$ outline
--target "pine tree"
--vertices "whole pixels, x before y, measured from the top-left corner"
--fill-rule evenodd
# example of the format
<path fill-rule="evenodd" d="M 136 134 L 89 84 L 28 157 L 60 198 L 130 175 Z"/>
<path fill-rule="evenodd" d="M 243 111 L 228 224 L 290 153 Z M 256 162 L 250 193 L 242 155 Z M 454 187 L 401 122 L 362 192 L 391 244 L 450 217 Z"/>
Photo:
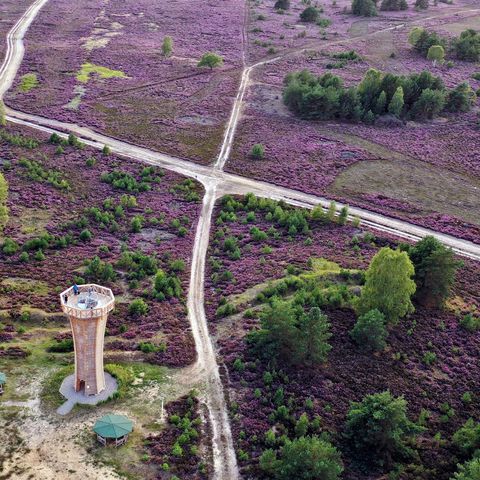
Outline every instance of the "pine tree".
<path fill-rule="evenodd" d="M 404 96 L 403 87 L 399 86 L 396 90 L 388 106 L 388 112 L 398 117 L 400 117 L 401 114 L 404 106 Z"/>
<path fill-rule="evenodd" d="M 171 37 L 169 36 L 165 36 L 162 45 L 162 52 L 165 57 L 170 57 L 172 53 L 173 49 L 173 41 Z"/>
<path fill-rule="evenodd" d="M 385 90 L 384 92 L 383 90 L 376 101 L 375 112 L 378 115 L 383 115 L 385 112 L 387 99 Z"/>

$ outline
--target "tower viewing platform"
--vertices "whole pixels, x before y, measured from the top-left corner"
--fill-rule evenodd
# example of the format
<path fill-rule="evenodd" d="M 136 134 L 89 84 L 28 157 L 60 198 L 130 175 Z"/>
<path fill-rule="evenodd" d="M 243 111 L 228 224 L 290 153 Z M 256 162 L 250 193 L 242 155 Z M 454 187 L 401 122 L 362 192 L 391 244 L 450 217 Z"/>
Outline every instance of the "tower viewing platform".
<path fill-rule="evenodd" d="M 94 284 L 74 285 L 60 294 L 60 298 L 62 310 L 68 317 L 71 325 L 75 354 L 75 375 L 74 388 L 76 392 L 82 392 L 86 395 L 97 395 L 105 389 L 105 378 L 103 362 L 104 336 L 108 313 L 113 310 L 115 301 L 113 293 L 111 289 Z"/>

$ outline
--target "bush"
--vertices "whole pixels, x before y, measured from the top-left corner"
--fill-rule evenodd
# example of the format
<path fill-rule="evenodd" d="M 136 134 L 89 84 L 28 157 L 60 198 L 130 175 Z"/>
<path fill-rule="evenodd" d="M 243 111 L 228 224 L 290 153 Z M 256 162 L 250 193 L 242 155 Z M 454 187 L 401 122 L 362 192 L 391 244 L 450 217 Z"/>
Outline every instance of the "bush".
<path fill-rule="evenodd" d="M 384 315 L 378 310 L 374 309 L 361 316 L 360 316 L 350 334 L 360 348 L 370 351 L 380 351 L 384 349 L 386 345 L 386 340 L 388 333 L 386 328 Z"/>
<path fill-rule="evenodd" d="M 264 146 L 261 144 L 254 144 L 252 148 L 250 153 L 251 157 L 257 160 L 260 160 L 264 158 L 265 150 Z"/>
<path fill-rule="evenodd" d="M 429 0 L 416 0 L 415 4 L 415 8 L 420 10 L 424 10 L 428 9 L 429 5 Z"/>
<path fill-rule="evenodd" d="M 315 22 L 319 19 L 320 13 L 320 11 L 316 8 L 312 6 L 309 6 L 303 10 L 300 15 L 300 17 L 301 21 L 306 22 Z"/>
<path fill-rule="evenodd" d="M 372 0 L 352 0 L 352 13 L 355 15 L 369 17 L 377 16 L 378 12 L 377 13 L 376 3 Z"/>
<path fill-rule="evenodd" d="M 267 450 L 261 455 L 259 464 L 262 471 L 266 474 L 278 480 L 291 480 L 293 479 L 314 480 L 320 479 L 325 480 L 335 480 L 339 479 L 343 471 L 343 467 L 340 454 L 332 444 L 315 436 L 310 437 L 302 437 L 292 441 L 287 440 L 281 451 L 279 459 L 273 450 Z"/>
<path fill-rule="evenodd" d="M 465 457 L 469 457 L 478 449 L 480 449 L 480 423 L 475 422 L 471 417 L 466 422 L 462 427 L 455 432 L 452 438 L 452 441 L 455 446 L 461 453 Z"/>
<path fill-rule="evenodd" d="M 157 300 L 162 301 L 167 298 L 180 298 L 182 293 L 181 284 L 179 278 L 175 274 L 169 275 L 163 271 L 164 270 L 159 269 L 156 274 L 154 281 L 154 295 Z"/>
<path fill-rule="evenodd" d="M 279 10 L 286 10 L 290 9 L 290 0 L 277 0 L 274 6 L 274 9 Z"/>
<path fill-rule="evenodd" d="M 406 1 L 407 0 L 382 0 L 382 2 L 380 8 L 383 11 L 397 11 L 406 10 L 408 9 L 408 5 Z"/>
<path fill-rule="evenodd" d="M 214 68 L 219 67 L 223 65 L 223 58 L 220 56 L 212 52 L 208 52 L 204 54 L 200 60 L 197 65 L 199 67 L 204 67 L 204 66 L 208 67 L 212 70 Z"/>
<path fill-rule="evenodd" d="M 98 282 L 110 282 L 116 280 L 116 274 L 111 264 L 104 262 L 96 255 L 92 260 L 88 262 L 86 267 L 85 274 L 86 278 L 93 281 Z"/>
<path fill-rule="evenodd" d="M 392 460 L 405 460 L 412 456 L 412 451 L 408 445 L 411 437 L 423 430 L 408 419 L 406 415 L 407 411 L 407 403 L 403 397 L 393 397 L 388 390 L 386 392 L 368 395 L 360 402 L 352 402 L 346 421 L 345 434 L 356 457 L 363 463 L 376 465 L 382 467 L 389 467 Z"/>
<path fill-rule="evenodd" d="M 476 458 L 458 465 L 458 471 L 454 475 L 453 480 L 478 480 L 480 477 L 480 458 Z"/>
<path fill-rule="evenodd" d="M 10 256 L 15 254 L 18 250 L 19 249 L 19 245 L 12 239 L 8 237 L 7 236 L 4 240 L 2 248 L 3 253 Z"/>
<path fill-rule="evenodd" d="M 471 313 L 465 315 L 464 316 L 460 321 L 460 325 L 468 331 L 471 332 L 477 332 L 480 328 L 480 316 L 475 316 Z"/>
<path fill-rule="evenodd" d="M 80 240 L 84 241 L 85 242 L 89 241 L 93 238 L 93 234 L 88 229 L 84 229 L 80 234 L 79 236 Z"/>
<path fill-rule="evenodd" d="M 62 340 L 55 343 L 49 346 L 48 349 L 49 352 L 57 353 L 61 353 L 72 352 L 74 349 L 74 344 L 73 339 L 69 338 Z"/>
<path fill-rule="evenodd" d="M 480 61 L 480 33 L 473 29 L 469 29 L 461 33 L 460 37 L 454 40 L 453 47 L 457 57 L 462 60 L 473 62 L 477 62 Z"/>
<path fill-rule="evenodd" d="M 145 315 L 148 311 L 149 310 L 148 306 L 143 299 L 137 298 L 132 301 L 129 306 L 128 310 L 130 315 L 138 316 Z"/>

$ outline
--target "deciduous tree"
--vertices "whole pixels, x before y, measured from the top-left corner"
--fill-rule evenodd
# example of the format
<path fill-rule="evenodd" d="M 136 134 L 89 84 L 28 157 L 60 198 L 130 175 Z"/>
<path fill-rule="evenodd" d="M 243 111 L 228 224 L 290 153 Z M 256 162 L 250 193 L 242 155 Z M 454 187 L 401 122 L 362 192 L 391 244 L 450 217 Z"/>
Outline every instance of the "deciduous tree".
<path fill-rule="evenodd" d="M 416 288 L 413 280 L 414 268 L 406 252 L 399 251 L 384 247 L 374 256 L 366 273 L 366 281 L 357 304 L 357 312 L 362 315 L 376 308 L 384 314 L 388 323 L 396 323 L 398 319 L 414 311 L 411 297 L 414 293 Z"/>

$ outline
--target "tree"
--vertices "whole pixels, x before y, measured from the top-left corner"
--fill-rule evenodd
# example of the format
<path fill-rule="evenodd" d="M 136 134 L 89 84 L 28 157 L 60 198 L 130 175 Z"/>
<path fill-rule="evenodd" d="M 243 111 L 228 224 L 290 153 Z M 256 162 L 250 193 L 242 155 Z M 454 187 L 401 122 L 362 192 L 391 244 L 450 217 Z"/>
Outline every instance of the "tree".
<path fill-rule="evenodd" d="M 446 96 L 444 91 L 428 89 L 423 90 L 418 100 L 413 105 L 411 109 L 410 116 L 413 118 L 426 118 L 431 119 L 442 111 L 445 105 L 446 100 Z"/>
<path fill-rule="evenodd" d="M 5 106 L 2 100 L 0 98 L 0 126 L 6 126 L 6 117 Z"/>
<path fill-rule="evenodd" d="M 250 153 L 251 157 L 258 160 L 263 159 L 265 153 L 265 149 L 263 145 L 261 144 L 254 144 L 252 148 Z"/>
<path fill-rule="evenodd" d="M 472 29 L 469 29 L 461 33 L 460 37 L 454 40 L 453 47 L 457 57 L 462 60 L 473 62 L 477 62 L 480 61 L 480 33 Z"/>
<path fill-rule="evenodd" d="M 383 115 L 385 112 L 386 104 L 387 100 L 385 91 L 382 91 L 380 95 L 378 96 L 375 107 L 375 113 L 378 115 Z"/>
<path fill-rule="evenodd" d="M 376 69 L 370 68 L 366 73 L 364 77 L 358 86 L 358 92 L 360 96 L 363 107 L 365 111 L 372 110 L 372 112 L 375 108 L 378 96 L 381 94 L 382 73 Z"/>
<path fill-rule="evenodd" d="M 263 357 L 268 358 L 288 359 L 292 360 L 295 356 L 295 352 L 297 343 L 297 332 L 295 326 L 295 309 L 291 303 L 277 299 L 268 310 L 261 315 L 261 329 L 250 333 L 247 337 L 247 340 L 256 354 Z"/>
<path fill-rule="evenodd" d="M 467 82 L 463 82 L 454 89 L 449 91 L 447 97 L 445 109 L 451 112 L 466 112 L 470 111 L 473 105 L 475 105 L 477 98 L 476 94 L 471 87 Z"/>
<path fill-rule="evenodd" d="M 428 9 L 429 5 L 429 0 L 416 0 L 415 4 L 415 8 L 420 10 L 424 10 Z"/>
<path fill-rule="evenodd" d="M 462 427 L 457 430 L 454 434 L 452 438 L 453 443 L 460 452 L 464 457 L 470 457 L 475 451 L 480 449 L 480 423 L 475 422 L 472 418 L 469 418 Z"/>
<path fill-rule="evenodd" d="M 290 9 L 290 0 L 277 0 L 274 6 L 274 9 L 281 10 L 286 10 Z"/>
<path fill-rule="evenodd" d="M 313 6 L 309 6 L 303 10 L 300 14 L 300 17 L 301 21 L 306 22 L 315 22 L 319 19 L 320 13 L 318 9 Z"/>
<path fill-rule="evenodd" d="M 450 291 L 454 281 L 457 269 L 461 266 L 461 262 L 457 261 L 454 257 L 453 251 L 445 246 L 435 238 L 431 236 L 427 236 L 412 247 L 408 249 L 409 256 L 414 266 L 415 271 L 414 280 L 416 284 L 416 290 L 415 297 L 421 304 L 432 307 L 441 307 L 450 294 Z"/>
<path fill-rule="evenodd" d="M 377 16 L 378 12 L 377 13 L 376 3 L 372 0 L 352 0 L 352 14 L 356 15 L 368 17 Z"/>
<path fill-rule="evenodd" d="M 173 49 L 173 39 L 169 36 L 165 36 L 163 40 L 162 47 L 162 52 L 165 57 L 170 57 L 172 53 Z"/>
<path fill-rule="evenodd" d="M 223 58 L 220 56 L 212 52 L 206 52 L 202 57 L 196 66 L 200 67 L 204 67 L 205 66 L 210 68 L 211 69 L 222 66 L 223 64 Z"/>
<path fill-rule="evenodd" d="M 247 341 L 255 354 L 269 360 L 273 358 L 286 363 L 312 365 L 324 362 L 331 347 L 327 342 L 331 335 L 329 331 L 330 325 L 326 316 L 317 308 L 312 308 L 307 314 L 301 305 L 295 305 L 290 301 L 274 300 L 270 308 L 261 315 L 261 329 L 250 333 L 247 337 Z"/>
<path fill-rule="evenodd" d="M 432 61 L 433 62 L 433 66 L 435 67 L 437 63 L 443 64 L 444 63 L 445 55 L 445 51 L 442 45 L 432 45 L 428 50 L 427 55 L 427 59 Z"/>
<path fill-rule="evenodd" d="M 383 247 L 373 258 L 365 276 L 366 280 L 361 295 L 357 303 L 357 312 L 362 315 L 376 308 L 385 315 L 387 322 L 395 324 L 399 318 L 415 311 L 410 297 L 415 293 L 415 283 L 411 278 L 414 274 L 414 267 L 406 252 Z"/>
<path fill-rule="evenodd" d="M 476 480 L 480 479 L 480 457 L 478 457 L 473 459 L 462 464 L 458 464 L 458 472 L 455 473 L 452 480 Z"/>
<path fill-rule="evenodd" d="M 343 471 L 343 467 L 340 454 L 335 447 L 328 442 L 320 439 L 316 436 L 310 437 L 302 437 L 292 441 L 287 440 L 283 448 L 282 448 L 279 460 L 273 450 L 266 450 L 260 458 L 260 468 L 266 473 L 272 476 L 277 480 L 335 480 L 339 479 Z"/>
<path fill-rule="evenodd" d="M 345 435 L 356 457 L 362 462 L 388 468 L 396 461 L 405 460 L 411 456 L 412 450 L 406 445 L 411 437 L 423 430 L 407 418 L 407 401 L 402 397 L 393 397 L 389 391 L 368 395 L 360 402 L 353 402 L 347 415 L 345 430 Z"/>
<path fill-rule="evenodd" d="M 308 417 L 306 413 L 303 413 L 300 417 L 296 423 L 295 428 L 295 434 L 297 438 L 303 437 L 307 435 L 309 423 Z"/>
<path fill-rule="evenodd" d="M 422 34 L 425 30 L 421 27 L 417 26 L 413 27 L 409 34 L 408 38 L 408 42 L 413 46 L 417 46 L 416 45 L 420 38 Z"/>
<path fill-rule="evenodd" d="M 300 362 L 310 365 L 314 365 L 322 363 L 326 360 L 328 353 L 332 348 L 328 341 L 332 335 L 330 332 L 330 324 L 326 315 L 322 313 L 318 307 L 312 307 L 308 313 L 303 313 L 299 320 L 300 340 Z"/>
<path fill-rule="evenodd" d="M 381 7 L 379 8 L 383 11 L 397 11 L 406 10 L 408 9 L 408 5 L 406 1 L 407 0 L 382 0 Z"/>
<path fill-rule="evenodd" d="M 444 38 L 439 36 L 436 32 L 430 32 L 426 30 L 422 29 L 419 35 L 417 40 L 414 45 L 415 50 L 419 52 L 422 56 L 426 57 L 430 48 L 431 47 L 436 45 L 441 46 L 445 48 L 446 43 Z"/>
<path fill-rule="evenodd" d="M 386 345 L 386 340 L 388 333 L 386 328 L 384 315 L 378 310 L 374 309 L 359 317 L 355 325 L 350 334 L 359 347 L 368 351 L 380 351 L 384 349 Z"/>
<path fill-rule="evenodd" d="M 404 106 L 404 92 L 402 86 L 399 86 L 396 90 L 388 106 L 388 112 L 398 117 L 400 117 Z"/>
<path fill-rule="evenodd" d="M 9 219 L 8 212 L 7 202 L 8 198 L 8 183 L 3 174 L 0 172 L 0 234 L 1 234 Z"/>

